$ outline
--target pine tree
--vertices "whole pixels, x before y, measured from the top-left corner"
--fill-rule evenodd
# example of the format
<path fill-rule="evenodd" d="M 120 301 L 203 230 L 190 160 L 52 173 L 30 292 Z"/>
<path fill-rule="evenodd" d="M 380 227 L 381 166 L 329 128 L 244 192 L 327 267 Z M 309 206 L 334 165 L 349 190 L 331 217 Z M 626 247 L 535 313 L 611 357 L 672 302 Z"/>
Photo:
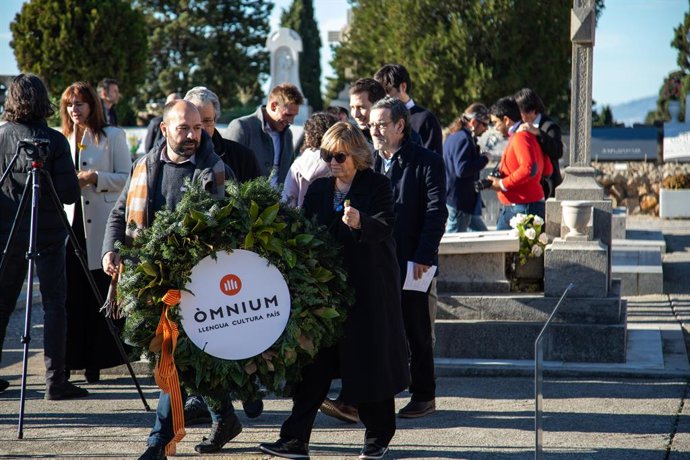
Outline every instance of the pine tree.
<path fill-rule="evenodd" d="M 265 44 L 269 31 L 269 17 L 273 6 L 272 2 L 261 0 L 135 0 L 134 2 L 145 14 L 149 31 L 149 43 L 151 51 L 148 58 L 150 65 L 145 84 L 142 90 L 142 99 L 147 102 L 153 99 L 162 99 L 166 94 L 174 91 L 185 92 L 195 86 L 206 86 L 219 96 L 222 108 L 229 109 L 238 104 L 241 93 L 244 97 L 253 92 L 252 102 L 258 103 L 261 99 L 258 83 L 268 72 L 268 54 L 265 50 Z"/>
<path fill-rule="evenodd" d="M 322 110 L 323 104 L 320 86 L 321 71 L 320 56 L 321 42 L 318 26 L 314 18 L 313 0 L 294 0 L 288 10 L 283 10 L 281 18 L 281 26 L 295 30 L 302 37 L 303 49 L 299 61 L 299 76 L 303 92 L 309 103 L 315 111 Z"/>
<path fill-rule="evenodd" d="M 78 80 L 85 80 L 95 86 L 104 77 L 118 79 L 120 91 L 125 97 L 133 95 L 138 86 L 143 82 L 146 69 L 147 40 L 143 15 L 139 11 L 132 9 L 130 2 L 123 0 L 32 0 L 25 3 L 10 25 L 12 39 L 11 43 L 20 71 L 34 73 L 42 77 L 51 93 L 58 95 L 69 85 Z"/>

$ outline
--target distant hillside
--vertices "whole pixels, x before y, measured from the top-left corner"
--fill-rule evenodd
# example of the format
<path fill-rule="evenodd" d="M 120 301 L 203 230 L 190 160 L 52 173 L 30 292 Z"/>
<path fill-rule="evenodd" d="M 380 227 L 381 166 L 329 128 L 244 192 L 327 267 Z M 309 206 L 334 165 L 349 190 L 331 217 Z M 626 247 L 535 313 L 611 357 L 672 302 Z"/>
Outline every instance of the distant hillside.
<path fill-rule="evenodd" d="M 631 126 L 635 123 L 643 123 L 648 112 L 655 110 L 656 106 L 657 96 L 651 96 L 616 105 L 611 106 L 614 121 L 623 123 L 627 126 Z M 600 106 L 596 108 L 600 111 Z"/>

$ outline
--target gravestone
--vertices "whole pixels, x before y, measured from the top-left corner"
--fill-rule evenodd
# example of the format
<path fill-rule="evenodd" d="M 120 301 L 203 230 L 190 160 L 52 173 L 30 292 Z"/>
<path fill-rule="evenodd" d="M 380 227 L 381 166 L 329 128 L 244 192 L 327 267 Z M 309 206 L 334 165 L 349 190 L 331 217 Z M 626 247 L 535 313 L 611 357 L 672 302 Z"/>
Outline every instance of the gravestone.
<path fill-rule="evenodd" d="M 680 101 L 669 101 L 669 111 L 672 118 L 669 122 L 664 123 L 664 128 L 663 155 L 664 161 L 676 161 L 685 162 L 690 161 L 690 94 L 686 98 L 686 105 L 685 122 L 678 121 L 678 113 L 680 109 Z"/>
<path fill-rule="evenodd" d="M 299 75 L 299 53 L 303 51 L 302 39 L 296 31 L 288 28 L 279 28 L 268 36 L 266 46 L 270 54 L 270 77 L 269 92 L 276 86 L 282 83 L 290 83 L 294 85 L 303 93 L 301 86 Z M 309 108 L 308 101 L 305 97 L 304 104 L 300 107 L 299 114 L 295 117 L 294 125 L 303 125 L 306 121 L 309 115 Z"/>

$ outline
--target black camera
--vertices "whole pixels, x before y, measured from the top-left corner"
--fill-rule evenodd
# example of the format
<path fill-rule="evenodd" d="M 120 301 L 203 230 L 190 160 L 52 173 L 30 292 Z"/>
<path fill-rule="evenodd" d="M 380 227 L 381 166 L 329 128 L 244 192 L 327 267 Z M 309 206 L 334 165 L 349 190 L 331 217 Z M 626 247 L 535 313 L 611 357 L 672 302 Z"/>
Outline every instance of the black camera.
<path fill-rule="evenodd" d="M 474 182 L 474 187 L 475 191 L 479 193 L 483 190 L 491 188 L 492 182 L 490 179 L 486 178 L 487 179 L 481 179 Z M 500 178 L 500 173 L 498 170 L 494 170 L 488 175 L 493 177 Z"/>
<path fill-rule="evenodd" d="M 50 145 L 50 141 L 48 139 L 40 138 L 33 138 L 29 139 L 25 139 L 18 141 L 18 149 L 23 149 L 25 153 L 30 159 L 34 161 L 39 160 L 44 161 L 48 156 L 48 146 Z"/>

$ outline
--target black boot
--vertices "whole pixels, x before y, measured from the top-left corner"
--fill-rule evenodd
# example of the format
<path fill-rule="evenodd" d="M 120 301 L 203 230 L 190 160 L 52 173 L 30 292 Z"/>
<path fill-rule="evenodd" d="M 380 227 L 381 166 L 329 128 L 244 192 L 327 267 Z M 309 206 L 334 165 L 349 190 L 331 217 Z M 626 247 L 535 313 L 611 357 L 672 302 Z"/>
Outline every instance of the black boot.
<path fill-rule="evenodd" d="M 195 451 L 199 453 L 211 453 L 220 451 L 226 443 L 235 438 L 242 430 L 242 426 L 234 412 L 232 412 L 224 417 L 222 421 L 212 423 L 210 437 L 204 437 L 202 442 L 195 446 Z"/>
<path fill-rule="evenodd" d="M 138 460 L 167 460 L 167 457 L 165 455 L 165 446 L 149 446 L 145 452 L 140 456 Z"/>

